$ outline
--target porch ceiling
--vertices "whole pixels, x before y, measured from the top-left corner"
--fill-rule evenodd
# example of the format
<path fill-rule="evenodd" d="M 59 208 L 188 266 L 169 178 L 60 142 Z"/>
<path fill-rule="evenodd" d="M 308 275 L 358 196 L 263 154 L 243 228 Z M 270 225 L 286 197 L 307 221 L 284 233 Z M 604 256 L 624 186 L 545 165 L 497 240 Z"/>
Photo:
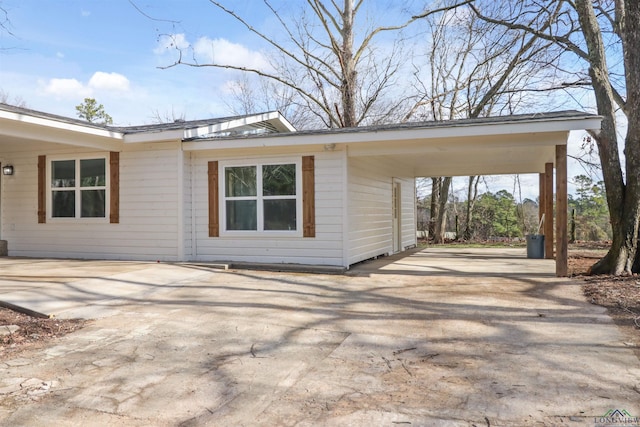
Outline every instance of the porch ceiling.
<path fill-rule="evenodd" d="M 36 144 L 44 142 L 74 146 L 111 150 L 119 150 L 122 145 L 122 135 L 108 130 L 94 127 L 40 120 L 36 118 L 17 115 L 19 119 L 12 117 L 0 117 L 0 151 L 11 151 L 18 147 L 24 149 L 25 145 L 32 143 Z"/>
<path fill-rule="evenodd" d="M 555 145 L 566 145 L 569 132 L 558 132 L 502 135 L 478 136 L 469 136 L 462 138 L 450 138 L 385 141 L 373 144 L 348 144 L 348 157 L 379 157 L 403 175 L 411 174 L 415 177 L 430 176 L 450 176 L 489 175 L 523 173 L 544 173 L 545 163 L 555 163 Z"/>

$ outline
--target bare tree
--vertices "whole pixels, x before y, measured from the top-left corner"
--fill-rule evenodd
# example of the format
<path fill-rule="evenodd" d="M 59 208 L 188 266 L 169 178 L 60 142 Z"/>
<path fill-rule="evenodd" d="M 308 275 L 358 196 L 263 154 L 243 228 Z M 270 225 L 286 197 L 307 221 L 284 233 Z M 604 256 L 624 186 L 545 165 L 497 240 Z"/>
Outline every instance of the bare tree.
<path fill-rule="evenodd" d="M 613 234 L 612 246 L 606 256 L 592 267 L 592 273 L 628 274 L 640 271 L 638 240 L 640 208 L 640 107 L 638 100 L 640 89 L 640 57 L 637 53 L 640 49 L 640 3 L 635 0 L 608 0 L 593 2 L 585 0 L 568 1 L 562 0 L 554 2 L 553 7 L 547 7 L 534 0 L 519 1 L 521 9 L 519 14 L 502 15 L 488 13 L 480 7 L 472 6 L 472 10 L 482 19 L 550 41 L 573 57 L 574 68 L 566 72 L 580 77 L 581 84 L 588 83 L 593 90 L 598 114 L 603 117 L 601 129 L 591 134 L 597 143 L 605 186 Z M 625 140 L 625 156 L 624 171 L 617 144 L 617 111 L 626 116 L 628 125 Z M 546 21 L 555 23 L 543 30 L 537 23 Z M 534 17 L 526 23 L 522 21 L 522 16 Z M 556 63 L 557 69 L 561 69 L 565 63 Z"/>
<path fill-rule="evenodd" d="M 8 104 L 11 105 L 23 108 L 27 108 L 27 104 L 26 102 L 22 97 L 18 96 L 12 97 L 10 93 L 0 88 L 0 103 Z"/>
<path fill-rule="evenodd" d="M 429 40 L 429 49 L 425 57 L 426 67 L 416 66 L 415 100 L 413 106 L 404 117 L 405 121 L 415 119 L 440 121 L 462 118 L 475 118 L 498 114 L 511 114 L 526 106 L 525 102 L 534 98 L 526 92 L 546 76 L 546 68 L 538 66 L 540 62 L 549 63 L 552 52 L 549 48 L 552 43 L 533 35 L 507 29 L 503 26 L 480 19 L 466 8 L 460 8 L 443 14 L 426 18 L 425 23 Z M 452 178 L 433 179 L 432 203 L 439 203 L 439 208 L 432 210 L 434 234 L 429 235 L 437 242 L 443 242 L 447 212 L 445 208 Z M 470 177 L 468 190 L 467 213 L 463 228 L 466 239 L 472 234 L 473 201 L 470 196 L 477 195 L 477 177 Z M 503 4 L 494 4 L 497 9 Z"/>
<path fill-rule="evenodd" d="M 464 228 L 463 235 L 463 240 L 468 240 L 472 239 L 473 235 L 473 230 L 471 224 L 473 223 L 474 207 L 477 200 L 478 194 L 478 187 L 480 180 L 481 176 L 469 176 L 468 180 L 467 193 L 466 211 Z"/>
<path fill-rule="evenodd" d="M 280 111 L 296 129 L 302 130 L 323 126 L 310 111 L 307 104 L 300 104 L 302 100 L 292 88 L 278 84 L 272 80 L 256 78 L 245 73 L 241 73 L 235 80 L 229 82 L 227 87 L 228 95 L 224 102 L 233 114 L 242 115 L 270 111 Z"/>
<path fill-rule="evenodd" d="M 170 111 L 166 111 L 162 112 L 156 109 L 152 111 L 151 119 L 153 123 L 159 123 L 157 124 L 166 123 L 171 123 L 185 121 L 187 115 L 183 112 L 178 114 L 172 107 Z"/>
<path fill-rule="evenodd" d="M 0 31 L 5 32 L 10 35 L 14 35 L 10 29 L 10 24 L 9 15 L 6 9 L 0 4 Z"/>
<path fill-rule="evenodd" d="M 0 2 L 0 34 L 4 33 L 12 37 L 16 37 L 12 30 L 11 22 L 9 18 L 9 14 L 6 8 L 2 6 L 2 2 Z M 0 51 L 11 49 L 12 48 L 5 47 L 0 45 Z"/>
<path fill-rule="evenodd" d="M 217 0 L 209 0 L 213 5 L 243 25 L 277 53 L 271 57 L 270 67 L 260 68 L 213 62 L 200 64 L 195 56 L 190 59 L 175 43 L 179 56 L 173 66 L 180 64 L 196 67 L 212 67 L 237 70 L 259 76 L 293 89 L 301 99 L 300 103 L 308 106 L 310 111 L 327 127 L 352 127 L 375 122 L 398 109 L 398 105 L 385 95 L 395 85 L 402 62 L 402 43 L 393 43 L 390 49 L 376 53 L 374 42 L 384 34 L 396 34 L 416 21 L 437 13 L 452 9 L 473 0 L 461 0 L 407 18 L 398 24 L 373 27 L 363 31 L 359 19 L 364 0 L 325 1 L 321 0 L 305 0 L 303 14 L 295 19 L 287 20 L 286 14 L 276 8 L 267 0 L 262 2 L 280 25 L 280 33 L 286 36 L 285 41 L 279 41 L 277 35 L 271 35 L 261 31 L 229 7 Z"/>

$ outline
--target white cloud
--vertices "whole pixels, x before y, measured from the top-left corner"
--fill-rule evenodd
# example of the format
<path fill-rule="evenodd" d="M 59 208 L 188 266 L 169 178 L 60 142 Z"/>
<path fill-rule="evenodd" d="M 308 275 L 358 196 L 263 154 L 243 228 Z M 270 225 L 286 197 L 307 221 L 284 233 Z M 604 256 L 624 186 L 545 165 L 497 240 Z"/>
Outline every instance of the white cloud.
<path fill-rule="evenodd" d="M 88 83 L 89 88 L 100 90 L 119 91 L 129 91 L 130 87 L 130 82 L 125 76 L 114 72 L 110 73 L 98 71 L 91 78 Z"/>
<path fill-rule="evenodd" d="M 76 79 L 68 79 L 52 78 L 44 85 L 44 91 L 49 94 L 64 98 L 71 97 L 78 97 L 78 95 L 86 97 L 91 95 L 91 89 L 82 84 L 81 82 Z"/>
<path fill-rule="evenodd" d="M 85 9 L 81 10 L 81 16 L 86 17 L 90 16 L 91 14 L 91 12 L 87 10 L 83 10 Z"/>
<path fill-rule="evenodd" d="M 60 98 L 64 98 L 75 99 L 79 97 L 90 97 L 95 96 L 96 91 L 108 96 L 114 92 L 128 92 L 130 89 L 130 82 L 125 76 L 117 73 L 110 73 L 97 71 L 86 84 L 76 79 L 54 78 L 40 84 L 44 87 L 44 92 L 49 95 L 53 95 Z"/>
<path fill-rule="evenodd" d="M 200 37 L 195 43 L 191 43 L 182 32 L 163 36 L 159 38 L 158 43 L 153 52 L 158 55 L 162 55 L 173 52 L 177 50 L 182 51 L 190 50 L 198 62 L 202 64 L 212 63 L 267 70 L 271 68 L 269 63 L 263 54 L 257 51 L 252 50 L 241 44 L 235 43 L 223 38 L 212 39 L 208 37 Z"/>
<path fill-rule="evenodd" d="M 260 52 L 251 50 L 243 45 L 231 42 L 223 38 L 211 39 L 207 37 L 202 37 L 198 39 L 193 48 L 197 58 L 202 61 L 213 63 L 242 67 L 261 69 L 267 69 L 271 67 L 266 59 Z"/>

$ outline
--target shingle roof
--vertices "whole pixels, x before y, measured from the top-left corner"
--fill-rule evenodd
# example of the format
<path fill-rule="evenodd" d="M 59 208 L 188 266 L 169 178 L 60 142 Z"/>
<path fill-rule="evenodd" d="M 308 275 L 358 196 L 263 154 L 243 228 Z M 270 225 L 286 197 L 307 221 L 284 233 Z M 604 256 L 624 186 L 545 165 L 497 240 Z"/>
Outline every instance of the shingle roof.
<path fill-rule="evenodd" d="M 503 124 L 524 122 L 547 121 L 574 119 L 582 119 L 600 117 L 597 115 L 574 110 L 567 110 L 554 112 L 523 114 L 503 116 L 498 116 L 469 119 L 460 119 L 441 121 L 430 121 L 412 122 L 345 128 L 313 129 L 311 130 L 299 130 L 294 133 L 277 133 L 254 135 L 244 135 L 229 137 L 214 137 L 217 139 L 235 139 L 252 137 L 259 138 L 281 137 L 286 136 L 322 135 L 393 131 L 417 129 L 450 128 L 471 126 L 493 124 Z M 206 136 L 198 138 L 191 138 L 187 140 L 194 140 L 215 139 L 213 137 Z"/>
<path fill-rule="evenodd" d="M 251 114 L 247 115 L 242 115 L 225 117 L 186 121 L 184 120 L 179 120 L 172 122 L 146 125 L 126 126 L 109 126 L 108 129 L 128 134 L 151 132 L 156 132 L 174 130 L 190 129 L 213 125 L 235 120 L 241 119 L 245 117 L 253 116 L 255 114 Z"/>
<path fill-rule="evenodd" d="M 337 128 L 316 130 L 298 131 L 297 135 L 308 133 L 336 133 L 371 132 L 393 130 L 446 127 L 458 127 L 481 124 L 514 123 L 518 122 L 531 121 L 557 120 L 587 118 L 597 117 L 597 115 L 574 110 L 568 110 L 564 111 L 550 112 L 487 117 L 468 119 L 459 119 L 440 121 L 426 121 L 376 125 L 347 128 Z"/>
<path fill-rule="evenodd" d="M 188 121 L 182 120 L 166 123 L 131 126 L 114 126 L 92 123 L 87 121 L 43 112 L 26 108 L 0 103 L 0 110 L 36 117 L 67 123 L 100 129 L 108 130 L 125 134 L 129 134 L 149 132 L 156 132 L 174 130 L 193 129 L 206 126 L 214 125 L 226 122 L 262 114 L 263 113 L 232 116 Z"/>
<path fill-rule="evenodd" d="M 287 134 L 278 132 L 256 135 L 234 135 L 227 138 L 269 137 L 271 136 L 329 134 L 390 131 L 408 129 L 425 129 L 441 127 L 460 127 L 478 125 L 514 123 L 532 121 L 545 121 L 588 118 L 599 117 L 596 115 L 574 110 L 552 112 L 524 114 L 441 121 L 431 121 L 413 122 L 344 128 L 305 130 Z M 2 110 L 79 125 L 129 134 L 186 129 L 193 129 L 222 123 L 253 116 L 255 114 L 231 116 L 216 118 L 134 126 L 109 126 L 91 123 L 86 121 L 47 113 L 0 103 L 0 110 Z M 209 139 L 213 136 L 204 136 L 196 139 Z M 264 121 L 253 125 L 267 125 Z"/>

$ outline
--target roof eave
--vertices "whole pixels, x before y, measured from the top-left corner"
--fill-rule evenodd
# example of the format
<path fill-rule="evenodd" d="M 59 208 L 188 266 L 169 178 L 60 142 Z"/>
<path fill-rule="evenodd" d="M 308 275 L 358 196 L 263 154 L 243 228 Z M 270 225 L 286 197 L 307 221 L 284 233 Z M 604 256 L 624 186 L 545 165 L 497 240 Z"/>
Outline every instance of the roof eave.
<path fill-rule="evenodd" d="M 137 132 L 129 134 L 125 133 L 124 138 L 124 143 L 143 143 L 156 142 L 179 141 L 194 139 L 203 138 L 212 134 L 238 128 L 244 126 L 254 125 L 263 122 L 268 122 L 280 132 L 286 133 L 295 132 L 296 130 L 278 111 L 253 115 L 218 123 L 190 128 L 160 131 Z"/>
<path fill-rule="evenodd" d="M 472 137 L 491 135 L 543 133 L 558 132 L 568 132 L 574 130 L 591 130 L 600 128 L 601 116 L 586 115 L 575 117 L 564 117 L 524 120 L 516 122 L 505 121 L 486 123 L 481 122 L 460 124 L 453 123 L 449 126 L 423 127 L 392 129 L 360 130 L 356 128 L 348 132 L 337 132 L 297 133 L 295 138 L 291 138 L 292 134 L 272 134 L 243 138 L 231 138 L 207 139 L 184 142 L 183 149 L 187 151 L 198 150 L 212 150 L 276 146 L 366 143 L 397 140 L 423 140 L 449 138 Z"/>
<path fill-rule="evenodd" d="M 118 140 L 122 140 L 124 136 L 123 133 L 105 128 L 95 126 L 88 123 L 86 126 L 55 119 L 42 117 L 10 111 L 0 110 L 0 121 L 5 120 L 9 122 L 25 124 L 35 127 L 44 127 L 85 134 L 105 138 L 109 138 Z"/>

